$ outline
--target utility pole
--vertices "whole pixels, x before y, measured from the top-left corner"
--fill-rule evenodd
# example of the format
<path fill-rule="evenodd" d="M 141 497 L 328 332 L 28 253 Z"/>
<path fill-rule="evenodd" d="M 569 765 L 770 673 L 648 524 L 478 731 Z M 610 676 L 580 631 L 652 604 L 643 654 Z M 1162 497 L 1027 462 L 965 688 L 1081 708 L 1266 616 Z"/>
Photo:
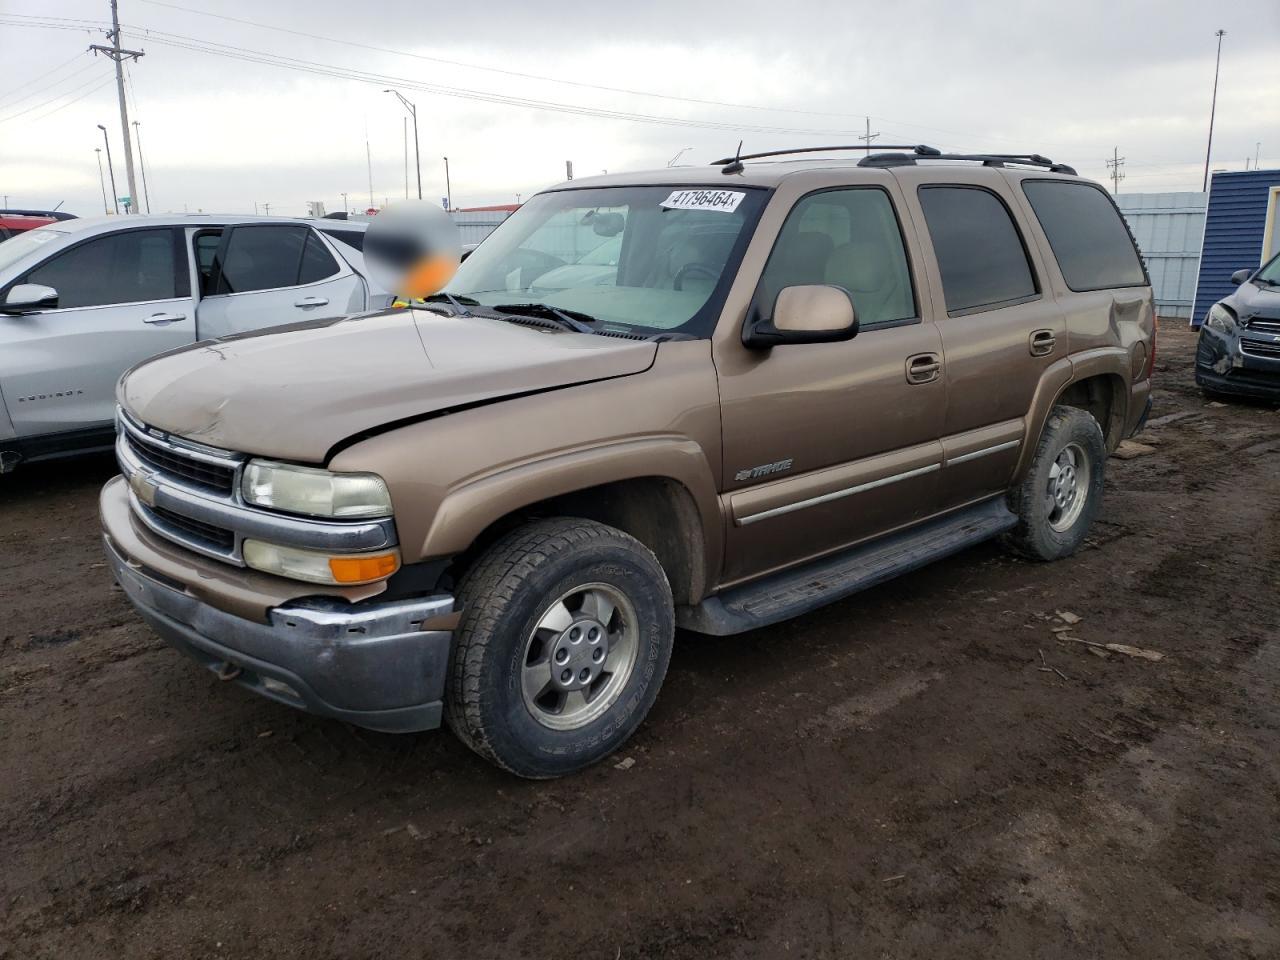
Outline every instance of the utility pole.
<path fill-rule="evenodd" d="M 105 125 L 99 124 L 97 126 L 103 133 L 105 148 L 106 146 L 108 172 L 110 176 L 112 201 L 115 214 L 119 214 L 118 198 L 116 184 L 114 177 L 114 171 L 109 144 L 109 139 Z"/>
<path fill-rule="evenodd" d="M 1253 169 L 1256 170 L 1259 168 L 1260 150 L 1260 142 L 1256 143 Z"/>
<path fill-rule="evenodd" d="M 96 44 L 89 46 L 91 50 L 105 54 L 114 61 L 121 122 L 122 135 L 124 142 L 126 172 L 131 206 L 136 210 L 137 204 L 137 196 L 123 74 L 123 61 L 127 59 L 137 59 L 144 55 L 143 51 L 127 50 L 120 46 L 121 34 L 118 15 L 117 0 L 111 0 L 113 30 L 106 35 L 113 42 L 111 47 Z"/>
<path fill-rule="evenodd" d="M 1216 96 L 1218 84 L 1222 39 L 1225 34 L 1225 30 L 1220 29 L 1216 31 L 1217 43 L 1217 50 L 1211 107 L 1208 141 L 1202 188 L 1202 193 L 1207 190 L 1212 143 L 1214 122 L 1216 110 Z"/>
<path fill-rule="evenodd" d="M 270 207 L 271 205 L 268 201 L 263 203 L 264 216 L 270 216 Z"/>
<path fill-rule="evenodd" d="M 366 144 L 367 164 L 369 195 L 369 207 L 371 210 L 374 206 L 371 158 L 371 152 L 367 129 L 366 130 Z"/>
<path fill-rule="evenodd" d="M 1119 181 L 1124 179 L 1123 167 L 1125 159 L 1118 156 L 1118 146 L 1113 149 L 1113 159 L 1106 161 L 1106 166 L 1111 169 L 1110 177 L 1113 182 L 1113 195 L 1118 195 L 1118 189 Z"/>
<path fill-rule="evenodd" d="M 871 129 L 870 118 L 866 116 L 866 133 L 857 137 L 857 139 L 864 140 L 866 144 L 866 153 L 869 154 L 872 141 L 880 136 L 879 132 L 872 133 Z"/>
<path fill-rule="evenodd" d="M 445 205 L 446 211 L 452 210 L 451 183 L 448 156 L 443 157 L 446 180 L 446 203 Z"/>
<path fill-rule="evenodd" d="M 418 199 L 422 200 L 422 188 L 419 140 L 416 106 L 394 89 L 386 88 L 383 92 L 392 93 L 397 97 L 412 117 L 413 123 L 415 146 L 415 162 L 417 170 L 417 183 Z"/>
<path fill-rule="evenodd" d="M 342 192 L 341 195 L 343 199 L 343 213 L 347 214 L 349 209 L 348 204 L 348 195 L 346 192 Z"/>
<path fill-rule="evenodd" d="M 140 121 L 134 120 L 132 123 L 137 141 L 139 165 L 142 177 L 146 214 L 150 214 L 149 193 L 145 169 L 145 165 L 140 136 Z"/>
<path fill-rule="evenodd" d="M 100 176 L 100 182 L 102 193 L 102 197 L 104 205 L 104 213 L 108 214 L 111 212 L 107 205 L 107 201 L 105 179 L 102 163 L 102 148 L 95 148 Z"/>
<path fill-rule="evenodd" d="M 404 152 L 404 168 L 405 198 L 409 199 L 409 181 L 408 158 L 408 117 L 402 117 Z"/>

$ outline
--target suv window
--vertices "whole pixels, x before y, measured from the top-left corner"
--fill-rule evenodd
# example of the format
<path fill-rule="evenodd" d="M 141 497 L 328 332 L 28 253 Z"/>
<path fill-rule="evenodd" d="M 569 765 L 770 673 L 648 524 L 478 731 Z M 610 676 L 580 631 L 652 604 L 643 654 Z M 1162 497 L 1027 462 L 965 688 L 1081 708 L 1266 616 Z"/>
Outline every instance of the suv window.
<path fill-rule="evenodd" d="M 163 228 L 121 232 L 90 240 L 59 255 L 28 272 L 23 282 L 47 285 L 57 289 L 59 309 L 174 299 L 178 294 L 173 230 Z"/>
<path fill-rule="evenodd" d="M 1117 287 L 1146 285 L 1147 280 L 1134 243 L 1118 211 L 1108 196 L 1100 189 L 1087 184 L 1047 180 L 1025 180 L 1022 188 L 1044 231 L 1067 284 L 1075 292 Z"/>
<path fill-rule="evenodd" d="M 904 241 L 891 201 L 885 192 L 876 188 L 827 190 L 802 198 L 791 211 L 779 235 L 762 276 L 759 301 L 766 310 L 771 310 L 779 292 L 786 286 L 812 284 L 833 284 L 849 291 L 862 327 L 915 318 L 917 313 Z"/>
<path fill-rule="evenodd" d="M 249 292 L 289 287 L 317 281 L 338 272 L 339 268 L 332 256 L 308 227 L 294 225 L 253 225 L 233 228 L 224 247 L 218 253 L 218 282 L 216 292 L 220 294 Z"/>
<path fill-rule="evenodd" d="M 956 314 L 991 309 L 1034 297 L 1038 291 L 1023 241 L 1006 206 L 994 193 L 979 187 L 931 185 L 920 187 L 918 195 L 938 263 L 948 314 Z"/>

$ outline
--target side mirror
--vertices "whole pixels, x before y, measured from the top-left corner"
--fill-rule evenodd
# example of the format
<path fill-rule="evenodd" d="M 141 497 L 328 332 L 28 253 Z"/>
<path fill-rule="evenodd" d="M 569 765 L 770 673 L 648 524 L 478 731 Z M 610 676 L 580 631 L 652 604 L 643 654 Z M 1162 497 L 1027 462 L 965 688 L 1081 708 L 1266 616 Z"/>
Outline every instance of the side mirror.
<path fill-rule="evenodd" d="M 780 291 L 773 306 L 772 317 L 757 318 L 744 329 L 743 343 L 750 348 L 763 349 L 782 344 L 821 343 L 847 341 L 857 335 L 859 325 L 852 299 L 846 290 L 839 286 L 815 284 L 790 286 Z"/>
<path fill-rule="evenodd" d="M 16 314 L 43 309 L 56 308 L 58 303 L 58 293 L 56 289 L 42 284 L 21 283 L 11 287 L 4 301 L 0 306 L 0 312 Z"/>
<path fill-rule="evenodd" d="M 1248 280 L 1252 273 L 1251 269 L 1241 269 L 1234 272 L 1230 278 L 1231 282 L 1239 286 Z"/>

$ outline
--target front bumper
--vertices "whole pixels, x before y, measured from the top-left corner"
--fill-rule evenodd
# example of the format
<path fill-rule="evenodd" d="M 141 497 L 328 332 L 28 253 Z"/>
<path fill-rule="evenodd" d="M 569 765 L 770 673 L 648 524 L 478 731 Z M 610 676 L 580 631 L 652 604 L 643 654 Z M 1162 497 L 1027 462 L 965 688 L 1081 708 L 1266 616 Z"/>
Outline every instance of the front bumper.
<path fill-rule="evenodd" d="M 1196 383 L 1202 387 L 1222 394 L 1274 401 L 1280 401 L 1280 358 L 1257 355 L 1258 346 L 1266 347 L 1275 341 L 1273 337 L 1263 341 L 1257 334 L 1238 331 L 1226 335 L 1202 326 L 1197 345 L 1195 372 Z"/>
<path fill-rule="evenodd" d="M 103 535 L 107 558 L 115 577 L 141 616 L 164 640 L 221 676 L 264 696 L 300 709 L 383 732 L 412 732 L 440 727 L 452 636 L 450 629 L 422 629 L 431 619 L 447 619 L 455 600 L 447 594 L 405 601 L 351 603 L 332 597 L 301 598 L 270 609 L 265 623 L 242 618 L 201 601 L 176 582 L 125 556 L 108 532 Z"/>

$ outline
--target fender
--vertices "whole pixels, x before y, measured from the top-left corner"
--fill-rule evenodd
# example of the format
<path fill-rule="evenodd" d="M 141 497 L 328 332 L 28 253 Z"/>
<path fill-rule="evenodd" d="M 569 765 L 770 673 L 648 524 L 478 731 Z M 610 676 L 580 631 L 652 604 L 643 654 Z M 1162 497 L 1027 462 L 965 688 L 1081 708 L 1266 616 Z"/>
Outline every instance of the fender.
<path fill-rule="evenodd" d="M 449 490 L 439 505 L 418 555 L 424 557 L 452 556 L 467 550 L 486 528 L 511 513 L 541 501 L 609 483 L 648 478 L 666 478 L 681 485 L 689 493 L 697 513 L 703 547 L 702 584 L 717 583 L 723 556 L 724 521 L 712 471 L 699 444 L 687 438 L 673 434 L 621 440 L 554 454 L 469 480 Z"/>
<path fill-rule="evenodd" d="M 1058 360 L 1045 369 L 1035 391 L 1027 416 L 1024 438 L 1012 483 L 1018 484 L 1026 474 L 1034 457 L 1039 439 L 1050 412 L 1071 384 L 1099 375 L 1115 375 L 1123 385 L 1128 383 L 1129 353 L 1121 347 L 1104 347 L 1080 352 Z M 1127 391 L 1114 391 L 1113 404 L 1118 404 L 1120 409 L 1113 408 L 1112 418 L 1119 416 L 1121 424 L 1127 422 Z M 1103 424 L 1104 432 L 1109 425 Z"/>

